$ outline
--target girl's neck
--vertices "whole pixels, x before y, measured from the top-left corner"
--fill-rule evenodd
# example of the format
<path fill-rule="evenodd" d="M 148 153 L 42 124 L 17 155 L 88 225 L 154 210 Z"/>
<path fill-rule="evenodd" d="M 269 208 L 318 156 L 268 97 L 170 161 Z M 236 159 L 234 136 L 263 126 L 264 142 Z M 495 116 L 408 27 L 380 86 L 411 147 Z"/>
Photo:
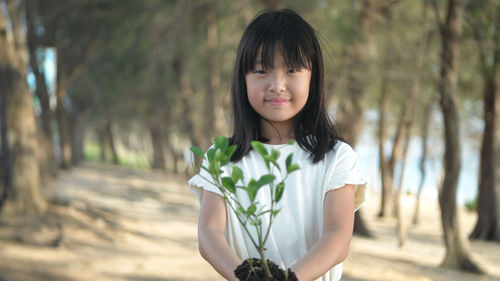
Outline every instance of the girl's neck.
<path fill-rule="evenodd" d="M 295 138 L 293 127 L 293 120 L 289 120 L 284 122 L 274 122 L 262 119 L 261 120 L 261 132 L 263 137 L 269 140 L 266 144 L 284 144 L 291 140 Z"/>

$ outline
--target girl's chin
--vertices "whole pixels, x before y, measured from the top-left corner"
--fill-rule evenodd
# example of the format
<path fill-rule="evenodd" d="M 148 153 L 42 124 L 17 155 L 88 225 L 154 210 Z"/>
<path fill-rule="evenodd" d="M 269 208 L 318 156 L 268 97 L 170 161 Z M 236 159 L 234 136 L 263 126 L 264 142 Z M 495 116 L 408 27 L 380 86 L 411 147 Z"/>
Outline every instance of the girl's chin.
<path fill-rule="evenodd" d="M 268 116 L 261 119 L 264 121 L 266 121 L 275 124 L 281 123 L 285 123 L 292 122 L 293 121 L 293 117 L 285 116 Z"/>

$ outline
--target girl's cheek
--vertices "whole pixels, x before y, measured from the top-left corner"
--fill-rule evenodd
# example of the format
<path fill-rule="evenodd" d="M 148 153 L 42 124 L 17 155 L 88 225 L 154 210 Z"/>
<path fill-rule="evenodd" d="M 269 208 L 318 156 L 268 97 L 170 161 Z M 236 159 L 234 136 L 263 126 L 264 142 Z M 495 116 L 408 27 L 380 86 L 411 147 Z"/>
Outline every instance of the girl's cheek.
<path fill-rule="evenodd" d="M 258 83 L 253 82 L 255 81 L 249 81 L 250 83 L 247 82 L 247 96 L 248 94 L 249 98 L 251 97 L 255 97 L 259 95 L 262 91 L 262 86 Z"/>

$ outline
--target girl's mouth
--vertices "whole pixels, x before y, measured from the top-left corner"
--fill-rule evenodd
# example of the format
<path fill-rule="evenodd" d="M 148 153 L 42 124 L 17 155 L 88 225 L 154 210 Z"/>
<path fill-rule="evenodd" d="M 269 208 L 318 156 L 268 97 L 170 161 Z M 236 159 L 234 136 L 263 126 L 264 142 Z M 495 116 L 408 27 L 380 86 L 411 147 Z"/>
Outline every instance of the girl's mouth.
<path fill-rule="evenodd" d="M 272 98 L 265 99 L 265 102 L 268 104 L 272 106 L 282 106 L 286 104 L 291 100 L 287 98 L 274 97 Z"/>

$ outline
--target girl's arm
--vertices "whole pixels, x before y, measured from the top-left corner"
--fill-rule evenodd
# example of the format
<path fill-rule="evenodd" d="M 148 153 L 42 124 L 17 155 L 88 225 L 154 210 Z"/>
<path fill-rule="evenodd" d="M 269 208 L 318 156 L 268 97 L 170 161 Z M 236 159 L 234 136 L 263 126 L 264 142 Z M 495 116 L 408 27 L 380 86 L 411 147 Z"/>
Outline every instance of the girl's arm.
<path fill-rule="evenodd" d="M 306 255 L 290 268 L 296 275 L 299 281 L 304 281 L 315 280 L 336 265 L 343 261 L 347 257 L 353 230 L 355 205 L 354 204 L 354 185 L 344 185 L 343 187 L 327 192 L 323 204 L 323 232 L 320 239 L 310 250 Z"/>
<path fill-rule="evenodd" d="M 236 255 L 230 247 L 225 237 L 226 225 L 226 205 L 224 199 L 220 196 L 212 192 L 207 191 L 203 191 L 201 202 L 200 213 L 198 227 L 199 250 L 202 257 L 209 262 L 216 271 L 228 280 L 238 281 L 233 271 L 243 262 Z"/>

